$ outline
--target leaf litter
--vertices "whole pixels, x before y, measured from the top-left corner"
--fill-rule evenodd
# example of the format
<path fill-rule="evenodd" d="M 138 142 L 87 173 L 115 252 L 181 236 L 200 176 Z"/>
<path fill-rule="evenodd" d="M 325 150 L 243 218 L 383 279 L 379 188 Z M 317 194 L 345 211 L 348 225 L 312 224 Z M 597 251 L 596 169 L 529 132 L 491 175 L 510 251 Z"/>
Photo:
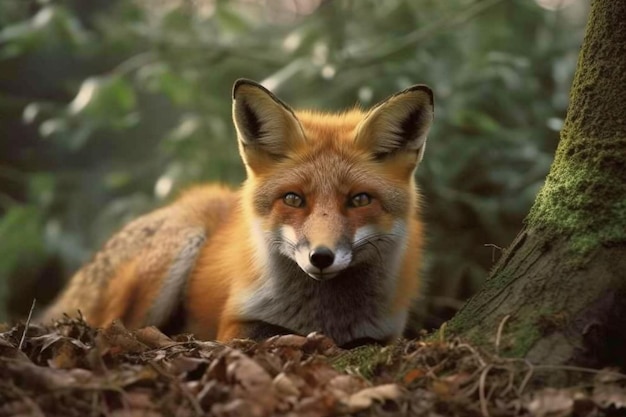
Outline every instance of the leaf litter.
<path fill-rule="evenodd" d="M 626 414 L 626 376 L 612 369 L 593 370 L 568 366 L 561 367 L 533 365 L 523 360 L 499 357 L 457 340 L 441 341 L 402 340 L 385 347 L 371 345 L 349 350 L 340 349 L 328 338 L 320 334 L 277 336 L 258 343 L 247 340 L 236 340 L 227 344 L 196 340 L 190 335 L 167 336 L 154 327 L 130 331 L 117 322 L 105 329 L 92 329 L 83 320 L 66 318 L 51 327 L 29 324 L 0 329 L 0 416 L 114 416 L 118 417 L 201 416 L 233 417 L 296 416 L 469 416 L 473 417 L 526 416 L 556 417 L 567 416 L 609 416 Z M 557 371 L 569 375 L 569 386 L 548 386 Z"/>

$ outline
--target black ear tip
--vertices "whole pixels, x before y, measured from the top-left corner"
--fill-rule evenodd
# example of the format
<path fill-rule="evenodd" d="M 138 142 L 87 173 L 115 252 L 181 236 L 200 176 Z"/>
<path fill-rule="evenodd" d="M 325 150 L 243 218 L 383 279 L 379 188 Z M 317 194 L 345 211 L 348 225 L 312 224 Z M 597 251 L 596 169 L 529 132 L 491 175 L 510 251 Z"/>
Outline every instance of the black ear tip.
<path fill-rule="evenodd" d="M 430 99 L 430 103 L 434 108 L 434 94 L 431 88 L 426 85 L 422 84 L 418 84 L 410 87 L 405 90 L 405 92 L 418 91 L 422 91 L 426 93 L 429 97 Z"/>
<path fill-rule="evenodd" d="M 232 93 L 232 97 L 234 100 L 238 89 L 242 86 L 247 85 L 259 88 L 266 90 L 260 84 L 252 80 L 242 78 L 236 80 L 233 86 Z"/>

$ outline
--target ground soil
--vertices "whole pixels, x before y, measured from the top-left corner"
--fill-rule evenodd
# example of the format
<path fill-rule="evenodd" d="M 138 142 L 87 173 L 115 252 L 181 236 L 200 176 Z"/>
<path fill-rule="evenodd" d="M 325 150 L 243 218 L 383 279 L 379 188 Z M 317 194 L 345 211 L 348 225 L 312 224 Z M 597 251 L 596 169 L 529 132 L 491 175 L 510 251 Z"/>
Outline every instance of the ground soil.
<path fill-rule="evenodd" d="M 20 324 L 0 330 L 0 416 L 283 416 L 325 416 L 344 415 L 367 416 L 587 416 L 618 415 L 626 411 L 626 376 L 613 369 L 597 370 L 573 367 L 545 366 L 518 359 L 507 359 L 472 346 L 460 340 L 448 340 L 440 333 L 441 340 L 401 340 L 390 346 L 366 346 L 350 350 L 338 349 L 330 339 L 316 333 L 305 337 L 293 335 L 275 337 L 259 343 L 241 340 L 226 344 L 196 340 L 187 334 L 171 338 L 152 328 L 130 331 L 117 324 L 105 329 L 93 329 L 78 319 L 66 319 L 49 328 L 33 325 Z M 572 385 L 558 387 L 545 387 L 546 376 L 567 372 Z"/>

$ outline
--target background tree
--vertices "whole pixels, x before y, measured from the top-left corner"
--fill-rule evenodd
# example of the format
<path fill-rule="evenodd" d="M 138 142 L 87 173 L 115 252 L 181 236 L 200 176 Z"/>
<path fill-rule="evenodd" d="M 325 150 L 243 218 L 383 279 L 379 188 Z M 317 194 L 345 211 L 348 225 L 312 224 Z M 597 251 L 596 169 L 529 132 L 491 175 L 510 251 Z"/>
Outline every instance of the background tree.
<path fill-rule="evenodd" d="M 511 354 L 546 363 L 572 362 L 592 366 L 620 365 L 625 368 L 626 336 L 626 115 L 623 104 L 626 99 L 626 3 L 609 0 L 594 0 L 571 91 L 570 104 L 555 159 L 546 181 L 527 218 L 525 227 L 498 263 L 484 287 L 451 322 L 449 328 L 476 340 L 493 343 L 499 323 L 504 325 L 502 348 Z"/>
<path fill-rule="evenodd" d="M 548 172 L 563 120 L 587 5 L 585 0 L 450 0 L 273 1 L 251 0 L 1 0 L 0 9 L 0 319 L 26 313 L 34 296 L 42 306 L 60 285 L 119 225 L 169 199 L 187 184 L 214 179 L 235 184 L 244 178 L 230 119 L 230 89 L 235 78 L 244 77 L 262 81 L 295 106 L 338 110 L 360 102 L 365 107 L 417 81 L 431 85 L 437 94 L 436 121 L 425 160 L 418 171 L 429 238 L 426 272 L 432 287 L 430 326 L 435 326 L 455 312 L 462 301 L 479 287 L 493 262 L 489 243 L 503 246 L 512 240 Z M 552 11 L 558 4 L 570 6 Z"/>

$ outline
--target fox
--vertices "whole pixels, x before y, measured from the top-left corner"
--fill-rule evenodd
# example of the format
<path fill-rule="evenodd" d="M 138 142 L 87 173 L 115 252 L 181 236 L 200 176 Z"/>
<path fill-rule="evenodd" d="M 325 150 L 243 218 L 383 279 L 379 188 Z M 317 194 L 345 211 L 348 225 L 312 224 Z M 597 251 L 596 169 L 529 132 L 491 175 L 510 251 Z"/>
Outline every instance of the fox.
<path fill-rule="evenodd" d="M 421 270 L 425 228 L 420 218 L 420 197 L 414 174 L 424 155 L 426 141 L 434 116 L 434 92 L 426 85 L 416 84 L 391 96 L 366 111 L 357 107 L 337 113 L 303 110 L 295 111 L 258 82 L 239 78 L 232 88 L 232 118 L 247 178 L 237 190 L 220 184 L 197 185 L 183 192 L 174 202 L 131 221 L 117 233 L 73 276 L 56 300 L 44 312 L 40 320 L 50 323 L 64 315 L 80 315 L 93 327 L 106 327 L 117 319 L 130 329 L 149 326 L 192 334 L 202 340 L 262 339 L 281 334 L 307 335 L 317 331 L 331 338 L 338 346 L 349 347 L 369 343 L 388 344 L 403 334 L 411 306 L 422 290 Z"/>

